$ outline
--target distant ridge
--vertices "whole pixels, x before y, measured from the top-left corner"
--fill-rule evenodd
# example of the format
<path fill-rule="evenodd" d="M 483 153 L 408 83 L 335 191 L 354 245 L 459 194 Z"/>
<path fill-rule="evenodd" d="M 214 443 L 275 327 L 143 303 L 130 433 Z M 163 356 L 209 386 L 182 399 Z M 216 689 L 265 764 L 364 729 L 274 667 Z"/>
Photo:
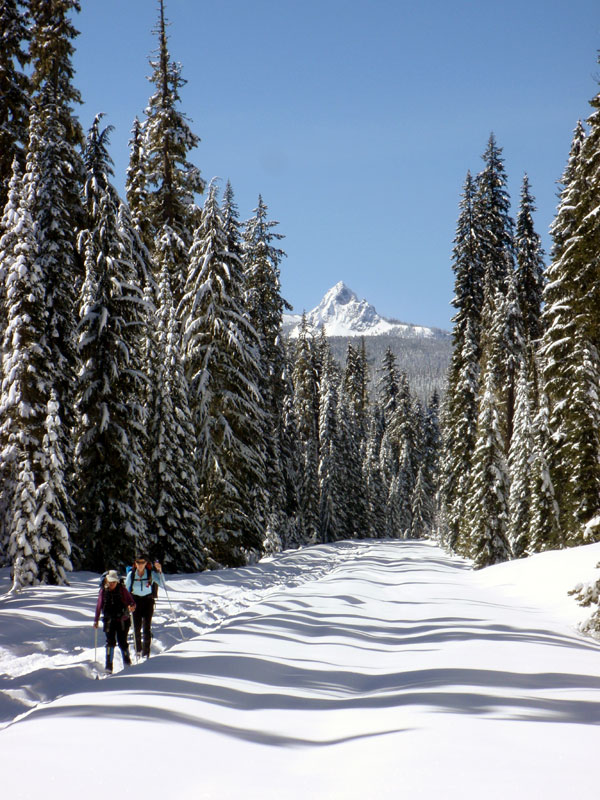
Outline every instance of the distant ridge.
<path fill-rule="evenodd" d="M 324 326 L 327 337 L 389 336 L 414 339 L 444 339 L 450 336 L 448 332 L 435 328 L 416 325 L 385 318 L 378 314 L 374 306 L 359 297 L 341 280 L 327 292 L 319 304 L 305 316 L 311 329 L 318 330 Z M 293 338 L 298 335 L 301 315 L 283 314 L 283 331 Z"/>

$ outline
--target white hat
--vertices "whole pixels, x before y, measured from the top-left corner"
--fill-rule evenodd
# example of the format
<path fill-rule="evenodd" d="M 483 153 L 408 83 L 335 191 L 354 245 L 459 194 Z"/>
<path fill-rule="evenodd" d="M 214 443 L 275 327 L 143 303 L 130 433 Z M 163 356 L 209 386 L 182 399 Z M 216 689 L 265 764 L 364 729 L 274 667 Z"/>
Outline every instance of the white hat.
<path fill-rule="evenodd" d="M 119 578 L 118 574 L 115 570 L 111 570 L 107 572 L 106 577 L 106 581 L 109 582 L 118 582 Z"/>

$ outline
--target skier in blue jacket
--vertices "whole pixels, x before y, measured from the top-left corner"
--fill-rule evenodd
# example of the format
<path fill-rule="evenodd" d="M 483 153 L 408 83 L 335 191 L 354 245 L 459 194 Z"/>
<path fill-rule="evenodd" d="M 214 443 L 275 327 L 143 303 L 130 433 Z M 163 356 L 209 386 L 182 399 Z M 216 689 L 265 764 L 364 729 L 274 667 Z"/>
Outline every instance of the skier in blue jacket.
<path fill-rule="evenodd" d="M 159 586 L 164 586 L 161 564 L 155 560 L 154 565 L 145 554 L 139 553 L 135 558 L 134 566 L 128 574 L 125 583 L 126 588 L 132 593 L 135 603 L 135 608 L 133 615 L 136 655 L 142 657 L 148 658 L 150 654 L 150 648 L 152 636 L 151 625 L 155 601 Z"/>

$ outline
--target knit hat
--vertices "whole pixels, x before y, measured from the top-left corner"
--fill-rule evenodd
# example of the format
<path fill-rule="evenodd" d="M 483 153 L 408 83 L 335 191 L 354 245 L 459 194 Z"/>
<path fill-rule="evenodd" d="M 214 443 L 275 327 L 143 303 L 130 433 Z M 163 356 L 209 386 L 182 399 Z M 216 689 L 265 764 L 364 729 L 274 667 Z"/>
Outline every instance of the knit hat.
<path fill-rule="evenodd" d="M 118 574 L 115 570 L 111 570 L 107 572 L 106 577 L 106 581 L 110 583 L 113 582 L 118 582 L 119 578 Z"/>

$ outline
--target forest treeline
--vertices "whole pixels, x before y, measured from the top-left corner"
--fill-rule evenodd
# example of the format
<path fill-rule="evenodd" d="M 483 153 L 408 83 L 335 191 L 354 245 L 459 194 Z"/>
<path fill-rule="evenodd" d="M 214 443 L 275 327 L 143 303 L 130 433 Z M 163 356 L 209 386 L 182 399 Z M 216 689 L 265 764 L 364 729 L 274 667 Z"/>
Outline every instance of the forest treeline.
<path fill-rule="evenodd" d="M 159 556 L 171 572 L 240 565 L 280 549 L 357 537 L 434 537 L 479 567 L 553 548 L 600 539 L 599 278 L 600 95 L 586 124 L 578 122 L 562 184 L 548 268 L 533 222 L 534 198 L 525 175 L 516 222 L 512 219 L 501 147 L 491 135 L 479 174 L 465 181 L 453 253 L 455 284 L 452 354 L 444 394 L 416 392 L 389 346 L 373 371 L 363 343 L 348 344 L 343 367 L 325 336 L 310 334 L 305 320 L 296 340 L 282 336 L 281 237 L 260 194 L 251 219 L 241 221 L 231 186 L 208 185 L 190 158 L 199 141 L 181 107 L 182 69 L 169 53 L 163 0 L 159 1 L 155 52 L 149 59 L 153 92 L 142 115 L 133 122 L 125 199 L 114 189 L 109 145 L 110 129 L 99 114 L 85 134 L 75 113 L 80 100 L 72 68 L 78 0 L 0 0 L 0 341 L 2 360 L 0 402 L 0 563 L 12 566 L 15 590 L 38 583 L 63 583 L 72 567 L 97 570 L 125 565 L 139 548 Z"/>
<path fill-rule="evenodd" d="M 208 186 L 189 156 L 200 142 L 181 109 L 182 69 L 169 53 L 163 2 L 159 3 L 155 53 L 150 58 L 152 94 L 142 116 L 133 123 L 125 200 L 114 189 L 109 144 L 110 129 L 98 115 L 85 135 L 74 112 L 81 100 L 72 69 L 78 0 L 0 0 L 0 96 L 0 204 L 4 208 L 0 233 L 0 338 L 2 354 L 0 405 L 0 561 L 12 565 L 14 590 L 38 583 L 63 583 L 72 567 L 98 570 L 128 564 L 137 549 L 159 555 L 168 570 L 195 571 L 217 566 L 238 566 L 280 548 L 359 536 L 415 536 L 432 525 L 438 449 L 437 398 L 426 408 L 415 398 L 391 351 L 386 355 L 375 402 L 366 392 L 370 378 L 364 348 L 349 346 L 343 371 L 333 359 L 327 342 L 304 331 L 293 344 L 281 337 L 284 302 L 280 290 L 281 238 L 261 196 L 250 220 L 240 221 L 232 187 Z"/>

